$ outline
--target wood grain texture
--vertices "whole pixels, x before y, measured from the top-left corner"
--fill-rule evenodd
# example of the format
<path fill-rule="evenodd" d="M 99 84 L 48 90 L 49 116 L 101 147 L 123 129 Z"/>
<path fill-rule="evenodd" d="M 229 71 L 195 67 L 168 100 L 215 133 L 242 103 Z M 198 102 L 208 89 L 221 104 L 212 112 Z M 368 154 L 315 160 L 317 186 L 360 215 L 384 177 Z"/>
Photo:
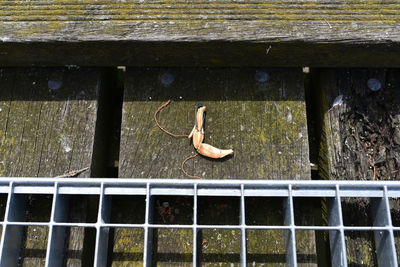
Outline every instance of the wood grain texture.
<path fill-rule="evenodd" d="M 397 129 L 400 122 L 400 95 L 397 91 L 400 87 L 399 73 L 398 69 L 330 69 L 321 71 L 317 83 L 321 93 L 319 101 L 321 114 L 323 114 L 322 129 L 323 136 L 322 140 L 321 157 L 326 154 L 327 163 L 323 165 L 321 176 L 331 179 L 349 179 L 372 180 L 374 176 L 373 167 L 376 163 L 376 179 L 388 180 L 399 179 L 400 156 L 398 152 L 400 141 Z M 375 92 L 369 89 L 368 84 L 369 79 L 376 79 L 380 84 L 380 90 Z M 333 106 L 334 102 L 342 104 Z M 338 102 L 339 98 L 343 100 Z"/>
<path fill-rule="evenodd" d="M 399 148 L 400 141 L 397 128 L 400 111 L 399 106 L 400 97 L 398 93 L 400 86 L 399 69 L 317 69 L 313 75 L 315 98 L 318 102 L 321 116 L 321 128 L 319 168 L 319 174 L 323 179 L 342 180 L 398 180 L 400 159 Z M 352 231 L 345 234 L 348 264 L 373 266 L 377 262 L 374 244 L 374 239 L 372 233 Z M 371 225 L 370 198 L 346 198 L 341 200 L 345 225 Z M 380 84 L 380 90 L 372 91 L 367 84 L 370 79 L 376 79 Z M 396 200 L 390 203 L 392 215 L 398 216 L 398 204 Z M 395 242 L 399 242 L 398 235 Z"/>
<path fill-rule="evenodd" d="M 8 176 L 50 177 L 61 175 L 70 171 L 90 166 L 97 109 L 96 90 L 99 72 L 90 70 L 46 69 L 2 68 L 0 74 L 0 83 L 2 87 L 0 94 L 0 124 L 1 142 L 0 149 L 1 167 L 0 176 Z M 81 177 L 89 177 L 90 172 L 81 173 Z"/>
<path fill-rule="evenodd" d="M 100 72 L 94 69 L 42 68 L 2 68 L 0 72 L 0 157 L 1 161 L 0 176 L 17 177 L 51 177 L 58 176 L 73 170 L 91 166 L 93 145 L 97 111 L 97 90 Z M 43 227 L 29 226 L 24 229 L 22 238 L 23 242 L 19 264 L 23 266 L 44 266 L 49 228 Z M 26 216 L 26 221 L 49 221 L 52 203 L 48 196 L 26 195 L 26 205 L 30 212 Z M 85 221 L 87 214 L 85 209 L 88 203 L 80 200 L 79 205 L 83 207 L 78 214 L 74 213 L 74 207 L 79 206 L 72 203 L 72 207 L 69 215 L 72 220 Z M 66 235 L 70 241 L 69 245 L 82 241 L 85 237 L 82 232 L 72 229 Z M 72 261 L 78 261 L 69 266 L 80 266 L 80 261 L 83 256 L 81 252 L 79 255 L 74 255 Z M 90 177 L 90 170 L 78 175 L 82 177 Z M 71 254 L 67 252 L 66 261 L 70 261 Z"/>
<path fill-rule="evenodd" d="M 175 58 L 169 50 L 178 43 L 178 51 L 189 56 L 181 56 L 180 60 L 187 65 L 195 66 L 200 65 L 231 66 L 239 60 L 249 66 L 275 65 L 280 66 L 319 65 L 317 66 L 337 65 L 346 66 L 375 65 L 374 61 L 380 61 L 381 66 L 393 66 L 400 64 L 399 52 L 400 30 L 400 5 L 398 1 L 388 1 L 372 0 L 368 1 L 350 0 L 319 1 L 309 0 L 262 0 L 242 1 L 222 0 L 204 1 L 200 0 L 126 1 L 101 1 L 97 0 L 71 1 L 66 0 L 10 1 L 1 0 L 0 5 L 0 58 L 3 65 L 13 66 L 17 64 L 76 65 L 107 65 L 174 66 Z M 213 50 L 220 50 L 210 54 L 198 47 L 205 43 Z M 245 57 L 241 52 L 244 43 L 248 52 Z M 165 50 L 158 45 L 166 43 L 171 47 Z M 334 49 L 328 46 L 334 44 Z M 147 53 L 140 53 L 144 49 Z M 367 49 L 368 53 L 361 53 Z"/>
<path fill-rule="evenodd" d="M 337 40 L 359 42 L 371 41 L 376 42 L 400 40 L 398 33 L 400 17 L 399 9 L 400 5 L 397 1 L 387 1 L 383 3 L 377 0 L 368 1 L 348 0 L 322 1 L 300 0 L 293 1 L 271 0 L 240 1 L 220 0 L 207 1 L 191 0 L 172 1 L 168 0 L 158 1 L 93 1 L 89 0 L 79 1 L 59 1 L 42 0 L 29 2 L 13 1 L 0 1 L 0 15 L 2 38 L 8 41 L 50 41 L 125 40 L 149 41 L 153 40 L 166 41 L 172 40 L 199 41 L 209 41 L 213 40 L 236 41 L 299 40 L 328 41 Z M 378 35 L 381 40 L 375 40 Z"/>
<path fill-rule="evenodd" d="M 175 133 L 189 134 L 194 124 L 194 110 L 197 102 L 202 102 L 207 108 L 205 138 L 205 142 L 221 148 L 232 148 L 236 151 L 233 157 L 220 160 L 211 160 L 200 156 L 188 162 L 185 166 L 189 173 L 207 178 L 221 179 L 232 178 L 259 179 L 310 179 L 310 172 L 308 154 L 308 143 L 302 75 L 300 69 L 268 69 L 264 70 L 250 69 L 132 69 L 128 70 L 124 98 L 121 140 L 120 163 L 120 177 L 140 177 L 159 178 L 185 177 L 180 168 L 182 161 L 188 156 L 194 154 L 194 149 L 187 138 L 174 138 L 164 133 L 156 126 L 153 116 L 158 107 L 168 99 L 173 99 L 172 103 L 159 113 L 159 122 L 166 128 Z M 268 82 L 258 82 L 255 78 L 258 72 L 268 75 Z M 164 75 L 174 77 L 174 81 L 168 85 L 162 83 Z"/>
<path fill-rule="evenodd" d="M 199 156 L 185 164 L 189 173 L 215 179 L 239 178 L 250 179 L 310 179 L 310 170 L 308 154 L 308 140 L 302 71 L 297 69 L 215 68 L 127 68 L 122 119 L 119 177 L 185 178 L 180 168 L 182 161 L 188 156 L 194 154 L 194 149 L 187 138 L 174 138 L 161 131 L 156 125 L 153 116 L 158 107 L 168 99 L 172 99 L 172 103 L 159 113 L 159 122 L 168 130 L 178 134 L 188 134 L 193 127 L 195 104 L 201 101 L 207 108 L 205 136 L 205 142 L 223 148 L 231 147 L 236 151 L 233 157 L 221 160 L 212 160 Z M 206 230 L 199 233 L 200 262 L 210 266 L 217 266 L 230 262 L 239 266 L 240 231 Z M 188 236 L 193 234 L 178 230 L 174 230 L 167 239 L 164 231 L 156 231 L 155 235 L 157 247 L 154 262 L 171 266 L 191 265 L 187 255 L 191 253 L 192 245 Z M 265 231 L 261 233 L 249 233 L 249 245 L 264 243 L 263 249 L 249 248 L 255 255 L 256 266 L 273 262 L 284 262 L 285 246 L 280 246 L 283 236 Z M 207 200 L 198 204 L 205 209 L 199 212 L 204 224 L 217 223 L 235 224 L 238 217 L 238 199 L 226 200 Z M 300 244 L 299 250 L 306 255 L 315 255 L 314 233 L 300 236 L 304 243 Z M 307 265 L 316 265 L 315 257 L 306 257 L 301 261 Z M 279 244 L 272 247 L 263 241 L 272 236 Z M 115 262 L 115 266 L 122 266 L 132 261 L 126 254 L 123 262 Z M 124 241 L 124 235 L 130 236 L 130 233 L 119 232 L 119 238 Z M 266 212 L 255 212 L 265 219 Z M 268 76 L 265 82 L 256 81 L 263 78 Z M 170 205 L 179 205 L 173 202 L 169 200 Z M 268 213 L 271 217 L 273 221 L 274 214 Z M 271 251 L 276 252 L 271 257 Z"/>

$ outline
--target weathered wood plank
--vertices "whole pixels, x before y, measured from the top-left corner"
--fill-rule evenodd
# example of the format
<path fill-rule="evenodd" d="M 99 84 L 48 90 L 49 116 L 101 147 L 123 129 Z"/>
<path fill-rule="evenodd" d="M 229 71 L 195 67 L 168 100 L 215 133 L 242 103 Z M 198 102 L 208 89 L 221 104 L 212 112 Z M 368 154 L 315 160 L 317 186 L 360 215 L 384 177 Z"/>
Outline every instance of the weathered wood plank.
<path fill-rule="evenodd" d="M 127 69 L 122 120 L 119 177 L 185 178 L 180 168 L 182 161 L 188 156 L 194 154 L 194 148 L 186 138 L 174 138 L 161 131 L 155 124 L 153 116 L 158 107 L 168 99 L 173 99 L 172 103 L 159 113 L 159 121 L 166 128 L 175 133 L 189 133 L 194 123 L 194 110 L 197 102 L 202 102 L 208 109 L 206 119 L 205 142 L 224 148 L 231 147 L 235 150 L 234 156 L 223 160 L 212 160 L 202 157 L 197 157 L 186 164 L 187 172 L 207 178 L 221 179 L 232 178 L 259 179 L 310 179 L 310 170 L 308 154 L 308 140 L 303 82 L 303 75 L 300 69 L 279 69 L 227 68 L 214 69 L 198 68 L 144 68 L 136 69 Z M 239 264 L 240 231 L 201 231 L 199 238 L 201 254 L 200 262 L 211 266 L 221 264 L 227 261 Z M 172 264 L 178 253 L 181 260 L 176 266 L 180 266 L 188 261 L 185 256 L 193 246 L 186 241 L 188 233 L 174 229 L 173 238 L 165 239 L 165 234 L 157 231 L 156 235 L 163 243 L 158 242 L 157 252 L 171 254 L 157 259 L 158 264 Z M 222 203 L 209 202 L 202 214 L 208 220 L 215 220 L 214 223 L 239 223 L 228 221 L 236 218 L 233 212 L 238 209 L 238 199 Z M 256 244 L 272 236 L 269 232 L 249 233 L 250 244 Z M 276 252 L 275 256 L 282 260 L 281 256 L 285 254 L 285 246 L 276 248 L 267 249 L 260 253 L 268 253 L 272 250 Z M 300 248 L 304 254 L 315 254 L 315 245 Z M 314 234 L 304 236 L 305 243 L 314 244 Z M 271 258 L 261 256 L 260 264 L 271 262 Z M 316 257 L 311 258 L 303 262 L 314 265 Z M 260 211 L 260 216 L 266 215 Z M 225 246 L 231 243 L 229 249 Z M 249 249 L 255 253 L 259 251 Z M 277 236 L 278 243 L 281 237 Z"/>
<path fill-rule="evenodd" d="M 239 2 L 227 0 L 201 1 L 133 1 L 127 2 L 115 1 L 57 1 L 44 0 L 25 3 L 18 1 L 0 1 L 0 19 L 2 23 L 2 38 L 6 41 L 42 41 L 133 40 L 137 41 L 168 40 L 201 41 L 205 40 L 244 41 L 291 40 L 330 41 L 337 40 L 361 42 L 365 41 L 377 42 L 376 37 L 381 37 L 379 41 L 399 41 L 398 30 L 400 4 L 396 1 L 381 2 L 377 0 L 365 1 L 349 0 L 322 1 L 300 0 L 293 1 L 273 0 Z"/>
<path fill-rule="evenodd" d="M 231 66 L 244 63 L 248 66 L 277 65 L 277 66 L 300 65 L 364 65 L 373 66 L 382 59 L 390 59 L 385 62 L 380 62 L 381 66 L 394 66 L 400 63 L 399 51 L 400 5 L 397 1 L 380 1 L 338 0 L 330 1 L 296 0 L 292 1 L 278 0 L 237 1 L 225 0 L 201 1 L 203 0 L 161 1 L 118 1 L 97 1 L 93 0 L 77 1 L 66 0 L 62 1 L 43 0 L 39 1 L 2 1 L 0 3 L 0 45 L 1 49 L 0 62 L 7 65 L 24 64 L 31 64 L 128 65 L 175 66 L 177 54 L 170 51 L 180 41 L 177 51 L 188 56 L 178 57 L 180 61 L 194 66 L 203 65 Z M 202 49 L 204 42 L 213 47 L 214 53 Z M 169 42 L 170 49 L 159 49 L 165 42 Z M 241 53 L 244 45 L 249 53 Z M 377 45 L 374 50 L 370 45 Z M 368 56 L 363 51 L 369 51 Z"/>
<path fill-rule="evenodd" d="M 322 129 L 325 135 L 324 142 L 327 161 L 324 177 L 331 179 L 352 179 L 371 180 L 374 176 L 374 165 L 376 172 L 376 179 L 383 180 L 396 180 L 400 178 L 399 168 L 400 164 L 400 157 L 397 151 L 400 145 L 400 134 L 397 128 L 400 123 L 400 95 L 398 90 L 400 86 L 399 71 L 395 69 L 346 69 L 332 70 L 320 71 L 319 87 L 323 89 L 320 101 L 323 105 L 321 109 L 324 115 Z M 372 91 L 368 86 L 369 82 L 381 87 L 379 91 Z M 335 102 L 339 104 L 332 107 Z"/>
<path fill-rule="evenodd" d="M 194 123 L 194 110 L 197 102 L 202 102 L 207 108 L 205 142 L 221 148 L 231 147 L 236 151 L 233 157 L 222 160 L 212 160 L 202 157 L 198 157 L 188 162 L 187 167 L 193 174 L 215 179 L 230 178 L 271 179 L 309 179 L 310 175 L 307 131 L 302 74 L 299 69 L 270 69 L 266 70 L 246 69 L 156 69 L 136 69 L 128 70 L 124 97 L 120 160 L 120 177 L 146 177 L 159 178 L 185 177 L 180 168 L 181 162 L 188 156 L 194 154 L 194 149 L 187 138 L 174 138 L 164 133 L 156 126 L 153 116 L 158 107 L 168 99 L 174 99 L 172 103 L 159 113 L 159 121 L 166 128 L 176 133 L 188 134 Z M 169 77 L 174 80 L 168 85 L 163 84 L 163 80 Z M 255 79 L 269 79 L 263 83 Z"/>
<path fill-rule="evenodd" d="M 398 131 L 400 108 L 400 91 L 399 69 L 326 69 L 317 71 L 313 74 L 315 98 L 320 102 L 321 130 L 319 170 L 320 176 L 325 179 L 352 180 L 398 180 L 400 176 L 399 168 L 400 164 L 400 131 Z M 376 264 L 376 259 L 373 255 L 374 245 L 373 239 L 369 233 L 361 232 L 351 232 L 346 235 L 346 241 L 349 264 L 362 264 L 370 266 Z M 348 198 L 341 201 L 346 225 L 371 225 L 371 221 L 365 216 L 370 215 L 370 203 L 369 199 Z M 380 89 L 375 92 L 369 88 Z"/>
<path fill-rule="evenodd" d="M 0 81 L 2 88 L 0 92 L 0 130 L 2 142 L 0 147 L 1 169 L 0 176 L 25 176 L 48 177 L 60 175 L 73 170 L 90 166 L 97 109 L 96 88 L 99 73 L 91 70 L 43 69 L 3 68 L 1 72 Z M 80 177 L 89 177 L 89 172 L 83 172 Z"/>
<path fill-rule="evenodd" d="M 91 166 L 97 110 L 97 90 L 100 72 L 94 69 L 40 68 L 2 68 L 0 72 L 0 134 L 1 138 L 0 149 L 1 169 L 0 176 L 29 177 L 51 177 L 58 176 L 73 170 Z M 45 227 L 30 226 L 24 229 L 20 264 L 24 266 L 44 266 L 48 233 L 49 229 Z M 41 198 L 36 195 L 26 196 L 27 207 L 30 211 L 27 215 L 26 221 L 49 221 L 52 202 L 45 196 Z M 72 204 L 70 220 L 85 221 L 86 212 L 74 213 L 73 209 L 76 205 Z M 68 238 L 74 242 L 85 237 L 82 232 L 71 230 Z M 70 266 L 80 266 L 82 252 L 75 260 L 79 262 Z M 90 177 L 90 170 L 80 174 L 79 177 Z M 79 205 L 83 205 L 85 210 L 88 203 L 80 200 Z M 66 261 L 71 256 L 67 252 Z"/>

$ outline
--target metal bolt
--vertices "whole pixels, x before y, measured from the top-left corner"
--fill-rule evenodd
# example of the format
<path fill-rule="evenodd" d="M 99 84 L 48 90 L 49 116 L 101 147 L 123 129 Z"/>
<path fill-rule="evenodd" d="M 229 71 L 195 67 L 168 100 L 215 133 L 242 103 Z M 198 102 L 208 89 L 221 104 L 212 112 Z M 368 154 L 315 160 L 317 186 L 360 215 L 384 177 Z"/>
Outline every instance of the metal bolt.
<path fill-rule="evenodd" d="M 57 90 L 61 87 L 62 83 L 63 82 L 57 79 L 50 79 L 48 82 L 48 88 L 52 90 Z"/>
<path fill-rule="evenodd" d="M 175 78 L 174 79 L 174 75 L 170 73 L 163 73 L 160 78 L 162 84 L 167 85 L 169 85 L 173 83 Z"/>
<path fill-rule="evenodd" d="M 381 82 L 378 80 L 374 78 L 370 78 L 369 80 L 368 78 L 367 84 L 368 88 L 373 91 L 377 91 L 381 89 Z"/>
<path fill-rule="evenodd" d="M 266 82 L 269 78 L 269 74 L 264 71 L 256 71 L 255 76 L 254 76 L 256 81 L 261 83 Z"/>

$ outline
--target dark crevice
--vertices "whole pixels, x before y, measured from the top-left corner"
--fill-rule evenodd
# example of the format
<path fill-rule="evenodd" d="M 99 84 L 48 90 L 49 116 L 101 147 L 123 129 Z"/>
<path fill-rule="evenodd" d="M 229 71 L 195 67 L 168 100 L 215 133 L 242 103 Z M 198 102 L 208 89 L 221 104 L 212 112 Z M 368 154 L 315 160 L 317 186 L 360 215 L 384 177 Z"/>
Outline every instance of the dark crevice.
<path fill-rule="evenodd" d="M 317 134 L 318 128 L 317 107 L 317 103 L 314 94 L 314 89 L 311 77 L 310 71 L 307 67 L 307 71 L 303 71 L 304 79 L 305 96 L 306 108 L 307 124 L 309 147 L 309 157 L 311 165 L 311 180 L 319 180 L 318 173 L 318 148 L 319 144 L 318 133 Z"/>
<path fill-rule="evenodd" d="M 304 75 L 304 82 L 306 106 L 307 123 L 309 144 L 309 154 L 311 166 L 311 180 L 320 180 L 324 178 L 320 174 L 320 146 L 323 114 L 321 108 L 321 95 L 322 93 L 317 86 L 316 79 L 318 79 L 318 70 L 314 69 L 307 69 L 303 71 Z M 316 242 L 317 258 L 318 266 L 331 266 L 330 257 L 331 259 L 328 233 L 324 231 L 315 231 Z M 326 202 L 326 198 L 321 198 L 320 201 L 315 201 L 314 210 L 314 217 L 316 225 L 327 225 Z"/>
<path fill-rule="evenodd" d="M 98 92 L 98 107 L 92 159 L 91 177 L 110 178 L 118 178 L 119 159 L 120 139 L 122 112 L 123 95 L 124 85 L 124 68 L 119 68 L 104 68 L 100 77 Z M 114 236 L 115 232 L 113 228 L 109 231 L 108 250 L 108 261 L 107 266 L 111 266 L 114 243 Z M 85 244 L 91 242 L 94 236 L 90 233 L 85 233 Z M 94 255 L 86 255 L 89 258 Z"/>
<path fill-rule="evenodd" d="M 92 161 L 91 177 L 118 177 L 119 146 L 120 138 L 120 132 L 122 112 L 123 83 L 124 79 L 124 74 L 123 70 L 116 68 L 104 68 L 101 74 L 98 92 L 98 108 L 96 125 Z"/>

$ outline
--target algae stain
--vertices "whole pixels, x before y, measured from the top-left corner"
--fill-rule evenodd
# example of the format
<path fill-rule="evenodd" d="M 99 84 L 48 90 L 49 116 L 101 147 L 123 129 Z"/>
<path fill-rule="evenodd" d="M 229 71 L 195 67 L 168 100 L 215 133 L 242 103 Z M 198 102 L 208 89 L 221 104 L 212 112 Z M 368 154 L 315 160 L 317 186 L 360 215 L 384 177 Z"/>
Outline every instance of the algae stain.
<path fill-rule="evenodd" d="M 263 129 L 261 129 L 261 132 L 259 134 L 259 138 L 262 143 L 262 145 L 265 145 L 266 141 L 265 134 Z"/>

